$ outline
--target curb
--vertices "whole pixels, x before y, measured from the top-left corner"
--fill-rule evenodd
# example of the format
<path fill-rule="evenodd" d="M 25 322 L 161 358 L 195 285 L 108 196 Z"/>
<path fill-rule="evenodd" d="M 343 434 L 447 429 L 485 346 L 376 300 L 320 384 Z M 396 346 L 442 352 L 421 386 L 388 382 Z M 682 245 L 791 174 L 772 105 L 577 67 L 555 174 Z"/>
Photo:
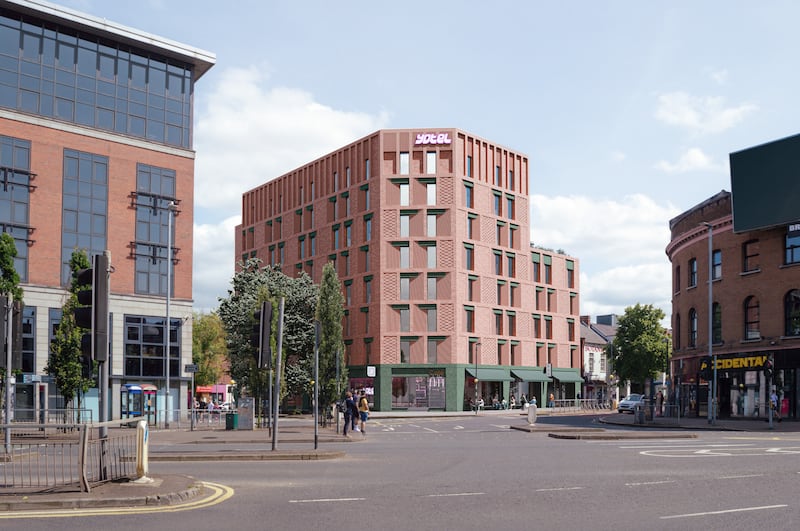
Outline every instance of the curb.
<path fill-rule="evenodd" d="M 321 452 L 295 451 L 266 452 L 239 452 L 227 454 L 223 453 L 192 452 L 188 453 L 165 453 L 150 454 L 149 461 L 154 462 L 166 462 L 170 461 L 177 462 L 212 461 L 252 461 L 319 460 L 337 459 L 346 456 L 344 451 L 327 451 Z"/>

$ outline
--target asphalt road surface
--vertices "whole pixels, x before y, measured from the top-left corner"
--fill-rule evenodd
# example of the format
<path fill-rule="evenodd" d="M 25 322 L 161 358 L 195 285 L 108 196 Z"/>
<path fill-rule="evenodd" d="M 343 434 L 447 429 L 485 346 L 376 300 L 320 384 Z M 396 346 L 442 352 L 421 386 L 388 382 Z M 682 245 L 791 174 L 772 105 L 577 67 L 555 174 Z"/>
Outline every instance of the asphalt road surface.
<path fill-rule="evenodd" d="M 234 489 L 231 497 L 219 503 L 176 512 L 166 507 L 138 515 L 75 516 L 56 522 L 43 519 L 5 521 L 3 529 L 90 529 L 139 530 L 147 529 L 240 530 L 398 530 L 613 529 L 657 529 L 794 530 L 800 527 L 800 433 L 786 434 L 700 431 L 697 439 L 679 439 L 672 431 L 657 439 L 597 441 L 553 439 L 545 433 L 530 433 L 509 429 L 509 423 L 523 423 L 520 416 L 479 417 L 370 420 L 365 441 L 356 432 L 352 442 L 326 443 L 325 449 L 345 449 L 347 458 L 327 461 L 152 463 L 151 472 L 187 474 Z M 563 417 L 541 420 L 540 424 L 595 426 L 591 417 Z"/>

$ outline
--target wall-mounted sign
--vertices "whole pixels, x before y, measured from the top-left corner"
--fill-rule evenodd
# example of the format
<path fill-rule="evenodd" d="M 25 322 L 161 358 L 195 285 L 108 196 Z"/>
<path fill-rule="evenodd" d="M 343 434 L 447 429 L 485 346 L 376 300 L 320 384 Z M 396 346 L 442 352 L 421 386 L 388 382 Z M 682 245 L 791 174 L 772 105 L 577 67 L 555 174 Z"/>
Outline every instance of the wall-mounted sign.
<path fill-rule="evenodd" d="M 376 375 L 376 367 L 374 366 L 367 366 L 367 376 L 370 377 L 374 378 Z"/>
<path fill-rule="evenodd" d="M 426 145 L 447 144 L 451 144 L 451 140 L 448 133 L 418 133 L 416 136 L 415 145 Z"/>
<path fill-rule="evenodd" d="M 795 223 L 797 224 L 792 224 L 788 226 L 788 236 L 791 238 L 798 236 L 800 236 L 800 223 Z"/>

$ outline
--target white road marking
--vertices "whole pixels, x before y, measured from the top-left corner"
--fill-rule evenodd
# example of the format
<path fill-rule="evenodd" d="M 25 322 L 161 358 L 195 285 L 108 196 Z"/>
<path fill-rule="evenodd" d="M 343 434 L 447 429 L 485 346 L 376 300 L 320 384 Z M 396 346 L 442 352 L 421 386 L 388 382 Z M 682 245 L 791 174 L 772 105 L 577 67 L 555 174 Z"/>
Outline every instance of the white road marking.
<path fill-rule="evenodd" d="M 778 505 L 764 506 L 740 508 L 727 510 L 712 511 L 665 516 L 661 516 L 660 519 L 670 519 L 685 518 L 703 516 L 724 514 L 731 513 L 771 509 L 784 508 L 789 505 L 784 504 Z"/>
<path fill-rule="evenodd" d="M 425 427 L 422 429 L 424 429 L 430 432 L 435 433 L 439 433 L 438 431 L 430 428 Z"/>
<path fill-rule="evenodd" d="M 457 425 L 452 428 L 455 430 L 463 430 L 464 428 L 463 426 Z"/>
<path fill-rule="evenodd" d="M 367 498 L 323 498 L 321 499 L 313 499 L 293 500 L 289 500 L 289 503 L 324 503 L 328 502 L 349 501 L 363 501 Z"/>
<path fill-rule="evenodd" d="M 641 482 L 625 483 L 626 486 L 641 486 L 654 485 L 674 483 L 677 481 L 671 480 L 662 480 L 660 481 Z"/>
<path fill-rule="evenodd" d="M 470 496 L 485 495 L 485 492 L 466 492 L 462 493 L 458 493 L 440 494 L 432 494 L 426 496 L 428 497 L 449 497 Z"/>
<path fill-rule="evenodd" d="M 758 477 L 762 477 L 765 475 L 763 474 L 751 474 L 749 475 L 743 475 L 721 476 L 716 479 L 738 479 L 747 478 Z"/>
<path fill-rule="evenodd" d="M 560 491 L 577 490 L 581 490 L 585 488 L 586 487 L 563 487 L 559 488 L 544 488 L 536 489 L 535 492 L 539 492 Z"/>
<path fill-rule="evenodd" d="M 753 446 L 752 442 L 747 444 L 683 444 L 665 445 L 661 444 L 628 446 L 620 446 L 621 449 L 640 449 L 645 448 L 649 449 L 664 448 L 703 448 L 710 447 L 715 448 L 740 447 Z"/>

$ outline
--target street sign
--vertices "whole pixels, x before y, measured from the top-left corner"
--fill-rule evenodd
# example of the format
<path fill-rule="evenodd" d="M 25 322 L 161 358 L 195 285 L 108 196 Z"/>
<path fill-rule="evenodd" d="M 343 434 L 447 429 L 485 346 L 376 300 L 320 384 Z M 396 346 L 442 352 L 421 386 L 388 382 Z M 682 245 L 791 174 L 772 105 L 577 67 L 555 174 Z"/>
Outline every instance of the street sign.
<path fill-rule="evenodd" d="M 197 373 L 198 371 L 198 365 L 196 364 L 186 364 L 184 367 L 184 372 L 187 373 Z"/>

